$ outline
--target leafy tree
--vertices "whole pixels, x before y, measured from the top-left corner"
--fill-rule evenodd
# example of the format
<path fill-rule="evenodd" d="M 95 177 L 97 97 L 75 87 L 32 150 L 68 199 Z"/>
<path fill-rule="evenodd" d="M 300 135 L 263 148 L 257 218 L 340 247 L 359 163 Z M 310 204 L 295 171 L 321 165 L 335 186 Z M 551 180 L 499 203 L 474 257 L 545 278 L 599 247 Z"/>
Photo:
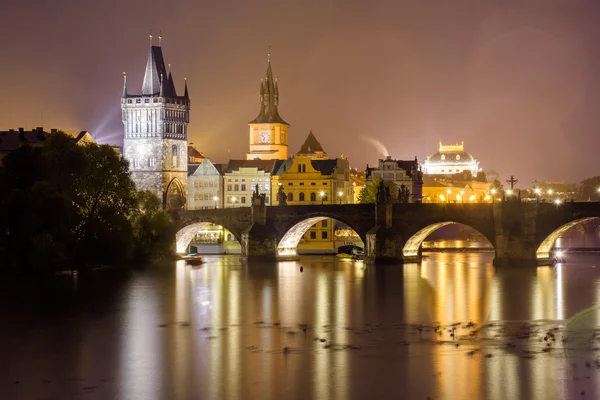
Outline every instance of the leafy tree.
<path fill-rule="evenodd" d="M 503 197 L 505 192 L 502 183 L 497 179 L 495 179 L 490 185 L 490 191 L 491 193 L 494 189 L 496 191 L 495 196 L 498 197 Z"/>
<path fill-rule="evenodd" d="M 600 185 L 600 176 L 594 176 L 596 177 L 591 177 L 584 180 L 578 185 L 577 192 L 577 199 L 581 201 L 600 201 L 600 191 L 599 193 Z"/>
<path fill-rule="evenodd" d="M 92 144 L 79 145 L 69 136 L 63 133 L 53 133 L 42 146 L 35 148 L 25 145 L 5 157 L 0 168 L 0 189 L 3 194 L 0 198 L 0 255 L 2 262 L 0 268 L 26 271 L 37 270 L 83 269 L 97 265 L 117 265 L 131 262 L 133 255 L 148 257 L 157 254 L 167 254 L 172 245 L 174 235 L 173 224 L 168 215 L 160 209 L 160 200 L 150 193 L 138 193 L 129 175 L 128 164 L 111 147 Z"/>
<path fill-rule="evenodd" d="M 381 178 L 374 177 L 371 185 L 368 185 L 359 192 L 358 199 L 359 204 L 368 204 L 376 202 L 377 188 L 382 180 Z M 390 194 L 392 201 L 397 200 L 398 193 L 398 189 L 395 184 L 391 181 L 384 181 L 384 187 L 389 188 Z"/>

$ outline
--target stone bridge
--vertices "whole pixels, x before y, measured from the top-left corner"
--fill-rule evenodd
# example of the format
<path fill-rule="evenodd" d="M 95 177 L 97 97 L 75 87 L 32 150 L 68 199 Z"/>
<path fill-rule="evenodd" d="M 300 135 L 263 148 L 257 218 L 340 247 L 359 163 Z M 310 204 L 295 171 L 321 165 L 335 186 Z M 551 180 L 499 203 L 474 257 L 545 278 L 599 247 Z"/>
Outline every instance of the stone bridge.
<path fill-rule="evenodd" d="M 356 231 L 365 244 L 367 262 L 413 262 L 421 259 L 421 244 L 427 236 L 437 229 L 450 224 L 461 224 L 471 227 L 486 237 L 495 249 L 494 265 L 542 265 L 552 263 L 551 249 L 556 239 L 568 229 L 587 220 L 600 217 L 600 203 L 565 203 L 557 205 L 548 203 L 523 203 L 516 201 L 506 201 L 493 204 L 423 204 L 415 203 L 288 206 L 267 206 L 260 204 L 249 207 L 206 210 L 182 211 L 177 214 L 176 221 L 180 229 L 176 237 L 178 253 L 184 253 L 195 233 L 208 224 L 220 225 L 231 232 L 241 244 L 241 254 L 244 259 L 287 259 L 297 257 L 296 248 L 304 233 L 317 222 L 327 218 L 332 218 L 346 224 Z"/>

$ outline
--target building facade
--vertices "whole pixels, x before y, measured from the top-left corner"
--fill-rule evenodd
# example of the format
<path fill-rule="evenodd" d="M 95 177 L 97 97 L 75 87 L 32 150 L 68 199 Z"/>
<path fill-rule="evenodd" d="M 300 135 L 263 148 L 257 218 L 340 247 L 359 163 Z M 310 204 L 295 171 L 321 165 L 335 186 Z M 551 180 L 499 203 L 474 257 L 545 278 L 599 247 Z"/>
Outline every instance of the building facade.
<path fill-rule="evenodd" d="M 124 129 L 123 156 L 129 161 L 131 176 L 138 189 L 149 190 L 153 192 L 163 200 L 163 207 L 170 209 L 179 209 L 184 207 L 187 199 L 187 138 L 190 108 L 190 101 L 186 82 L 183 96 L 178 96 L 171 72 L 167 71 L 161 47 L 152 45 L 152 37 L 141 93 L 137 94 L 128 94 L 127 83 L 125 75 L 121 102 L 122 118 Z"/>
<path fill-rule="evenodd" d="M 261 82 L 259 94 L 260 104 L 260 110 L 258 115 L 254 120 L 249 123 L 249 136 L 250 150 L 246 157 L 249 160 L 259 159 L 264 160 L 283 160 L 288 158 L 288 132 L 289 124 L 281 118 L 278 111 L 279 99 L 279 91 L 277 79 L 273 79 L 270 57 L 269 53 L 266 77 Z"/>
<path fill-rule="evenodd" d="M 464 150 L 464 143 L 453 145 L 444 145 L 440 142 L 438 151 L 428 156 L 422 165 L 422 172 L 426 175 L 433 175 L 437 176 L 446 175 L 451 175 L 468 171 L 475 177 L 480 171 L 479 164 L 472 155 Z"/>
<path fill-rule="evenodd" d="M 379 179 L 385 182 L 391 182 L 394 186 L 394 193 L 390 193 L 393 199 L 400 200 L 400 196 L 399 191 L 403 189 L 408 190 L 408 195 L 407 202 L 415 203 L 421 201 L 423 193 L 422 188 L 423 183 L 422 174 L 419 169 L 419 165 L 416 156 L 414 160 L 393 160 L 390 155 L 385 159 L 379 159 L 377 168 L 366 168 L 366 187 L 372 187 L 374 180 Z"/>
<path fill-rule="evenodd" d="M 187 209 L 193 210 L 202 209 L 206 209 L 223 208 L 223 165 L 219 164 L 213 164 L 208 158 L 204 158 L 202 162 L 196 165 L 192 164 L 189 165 L 188 187 L 188 194 Z"/>
<path fill-rule="evenodd" d="M 252 196 L 258 185 L 258 193 L 266 195 L 266 206 L 271 205 L 271 175 L 275 164 L 275 160 L 230 160 L 225 170 L 223 178 L 223 184 L 224 188 L 223 197 L 224 201 L 223 208 L 247 207 L 251 205 Z"/>

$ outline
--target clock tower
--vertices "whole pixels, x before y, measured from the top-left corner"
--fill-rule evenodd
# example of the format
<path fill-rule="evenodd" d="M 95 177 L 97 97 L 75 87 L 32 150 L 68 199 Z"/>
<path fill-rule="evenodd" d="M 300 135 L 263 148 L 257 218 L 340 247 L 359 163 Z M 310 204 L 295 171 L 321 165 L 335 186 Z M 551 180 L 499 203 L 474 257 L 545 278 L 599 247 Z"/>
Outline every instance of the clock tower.
<path fill-rule="evenodd" d="M 260 104 L 261 106 L 259 114 L 254 120 L 249 123 L 250 152 L 246 155 L 248 160 L 258 159 L 267 160 L 284 160 L 288 158 L 288 132 L 289 124 L 282 119 L 278 113 L 279 97 L 278 82 L 273 77 L 269 52 L 268 59 L 268 64 L 266 77 L 261 79 L 260 94 Z"/>

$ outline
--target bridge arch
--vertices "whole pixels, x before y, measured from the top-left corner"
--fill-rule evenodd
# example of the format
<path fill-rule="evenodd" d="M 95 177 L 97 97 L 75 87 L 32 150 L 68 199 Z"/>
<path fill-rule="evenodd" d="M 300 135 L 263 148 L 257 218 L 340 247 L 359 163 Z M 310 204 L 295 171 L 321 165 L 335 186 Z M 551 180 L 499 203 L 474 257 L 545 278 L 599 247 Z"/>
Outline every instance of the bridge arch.
<path fill-rule="evenodd" d="M 181 254 L 186 253 L 191 241 L 198 232 L 203 229 L 207 226 L 212 225 L 220 225 L 219 223 L 208 221 L 193 221 L 180 228 L 176 235 L 176 253 Z M 240 241 L 240 237 L 238 233 L 233 230 L 229 229 L 227 226 L 221 225 L 222 226 L 234 236 L 236 240 Z"/>
<path fill-rule="evenodd" d="M 538 247 L 536 251 L 536 258 L 539 260 L 545 260 L 550 258 L 550 254 L 554 244 L 559 237 L 572 228 L 578 225 L 591 220 L 597 219 L 600 217 L 587 217 L 583 218 L 580 218 L 569 222 L 563 225 L 556 229 L 545 238 Z"/>
<path fill-rule="evenodd" d="M 317 223 L 329 218 L 333 220 L 338 221 L 348 226 L 358 234 L 364 245 L 366 243 L 365 234 L 351 223 L 347 222 L 345 218 L 339 216 L 332 213 L 318 213 L 303 215 L 302 219 L 296 220 L 291 223 L 286 225 L 282 231 L 283 233 L 277 244 L 277 255 L 280 257 L 284 257 L 297 256 L 297 248 L 300 241 L 306 232 Z"/>
<path fill-rule="evenodd" d="M 443 222 L 433 223 L 419 230 L 410 237 L 405 243 L 403 249 L 403 256 L 406 260 L 420 256 L 420 252 L 423 241 L 431 234 L 442 227 L 455 224 L 458 225 L 466 226 L 477 232 L 487 239 L 490 244 L 494 246 L 493 238 L 488 237 L 486 234 L 468 224 L 451 221 L 445 221 Z"/>

